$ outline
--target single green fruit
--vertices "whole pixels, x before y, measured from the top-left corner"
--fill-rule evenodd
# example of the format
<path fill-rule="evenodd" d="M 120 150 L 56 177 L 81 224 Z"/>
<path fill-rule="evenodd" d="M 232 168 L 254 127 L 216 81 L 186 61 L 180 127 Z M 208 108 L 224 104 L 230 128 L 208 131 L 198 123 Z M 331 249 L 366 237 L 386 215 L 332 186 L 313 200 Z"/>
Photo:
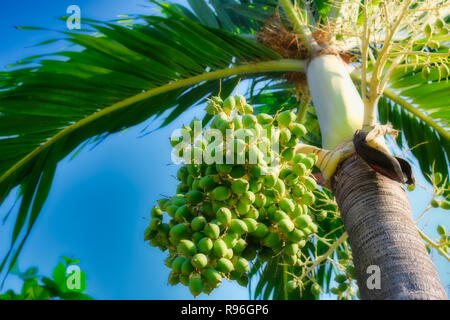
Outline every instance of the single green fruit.
<path fill-rule="evenodd" d="M 169 236 L 177 240 L 180 239 L 182 239 L 188 236 L 188 230 L 185 224 L 178 224 L 171 228 L 169 235 L 171 235 Z"/>
<path fill-rule="evenodd" d="M 242 257 L 238 257 L 234 266 L 236 270 L 237 271 L 241 273 L 247 272 L 251 270 L 250 269 L 249 263 L 246 259 Z"/>
<path fill-rule="evenodd" d="M 450 210 L 450 201 L 445 200 L 440 202 L 440 207 L 445 210 Z"/>
<path fill-rule="evenodd" d="M 180 241 L 177 248 L 177 252 L 186 256 L 192 256 L 196 254 L 197 253 L 197 249 L 195 245 L 192 241 L 185 239 L 181 240 Z"/>
<path fill-rule="evenodd" d="M 206 267 L 208 263 L 208 259 L 206 255 L 201 253 L 198 253 L 193 256 L 191 260 L 191 264 L 197 269 L 202 269 Z"/>
<path fill-rule="evenodd" d="M 218 225 L 213 223 L 208 223 L 205 227 L 203 231 L 204 234 L 210 238 L 214 240 L 218 238 L 220 234 L 220 229 Z"/>
<path fill-rule="evenodd" d="M 197 244 L 198 251 L 201 253 L 205 254 L 209 254 L 213 247 L 213 243 L 211 239 L 206 237 L 205 237 L 201 239 L 200 240 Z"/>
<path fill-rule="evenodd" d="M 336 282 L 341 283 L 345 282 L 347 279 L 346 275 L 341 274 L 337 274 L 339 275 L 336 275 L 335 280 Z"/>
<path fill-rule="evenodd" d="M 213 175 L 208 175 L 199 180 L 198 187 L 206 191 L 212 190 L 216 185 L 216 183 Z"/>
<path fill-rule="evenodd" d="M 243 234 L 247 232 L 248 232 L 248 228 L 244 221 L 243 221 L 239 219 L 232 219 L 230 230 L 235 233 L 239 235 Z"/>
<path fill-rule="evenodd" d="M 232 262 L 228 259 L 224 258 L 220 258 L 217 262 L 217 264 L 216 269 L 220 272 L 224 273 L 228 273 L 234 270 L 234 267 Z"/>
<path fill-rule="evenodd" d="M 245 273 L 241 275 L 237 280 L 238 284 L 244 287 L 247 287 L 249 280 L 249 278 L 247 274 Z"/>
<path fill-rule="evenodd" d="M 218 287 L 222 280 L 222 278 L 219 272 L 216 270 L 212 268 L 207 268 L 203 273 L 203 277 L 204 277 L 208 285 L 214 288 Z"/>
<path fill-rule="evenodd" d="M 216 239 L 213 245 L 213 252 L 215 255 L 216 256 L 220 258 L 225 256 L 227 252 L 228 249 L 226 244 L 224 240 L 220 239 Z"/>
<path fill-rule="evenodd" d="M 223 207 L 219 209 L 216 214 L 217 219 L 223 224 L 225 225 L 229 225 L 230 224 L 232 219 L 232 215 L 231 211 L 227 208 L 225 207 Z"/>
<path fill-rule="evenodd" d="M 237 179 L 232 182 L 231 188 L 234 193 L 238 195 L 242 195 L 243 194 L 249 190 L 249 182 L 246 180 L 242 178 L 238 179 Z"/>
<path fill-rule="evenodd" d="M 263 113 L 257 115 L 257 120 L 259 124 L 263 125 L 268 124 L 273 122 L 273 117 L 267 114 Z"/>
<path fill-rule="evenodd" d="M 203 290 L 203 280 L 202 280 L 200 275 L 195 274 L 193 275 L 192 275 L 189 281 L 189 289 L 193 296 L 195 297 L 199 295 Z"/>
<path fill-rule="evenodd" d="M 231 164 L 216 164 L 216 168 L 217 172 L 223 174 L 227 174 L 231 173 L 232 169 L 233 169 L 233 165 Z"/>
<path fill-rule="evenodd" d="M 289 233 L 288 236 L 288 240 L 294 242 L 298 243 L 303 239 L 305 238 L 305 234 L 300 230 L 299 229 L 295 229 Z"/>
<path fill-rule="evenodd" d="M 161 209 L 155 206 L 154 206 L 151 211 L 151 217 L 154 218 L 162 219 L 163 218 L 163 214 Z"/>
<path fill-rule="evenodd" d="M 230 189 L 224 186 L 221 186 L 217 187 L 213 190 L 211 195 L 213 199 L 220 201 L 222 201 L 226 200 L 231 196 L 231 192 Z"/>
<path fill-rule="evenodd" d="M 179 274 L 181 273 L 181 268 L 186 259 L 187 258 L 181 257 L 183 256 L 179 256 L 175 258 L 172 263 L 172 266 L 171 266 L 174 273 Z"/>
<path fill-rule="evenodd" d="M 241 178 L 246 174 L 246 170 L 244 166 L 241 166 L 238 165 L 234 166 L 230 174 L 232 176 L 230 177 L 237 178 L 235 179 Z"/>
<path fill-rule="evenodd" d="M 445 236 L 446 234 L 446 229 L 443 225 L 439 224 L 441 225 L 438 225 L 437 230 L 438 234 L 441 236 Z"/>
<path fill-rule="evenodd" d="M 196 216 L 191 222 L 191 229 L 194 231 L 199 231 L 203 230 L 207 222 L 206 218 L 202 216 Z"/>
<path fill-rule="evenodd" d="M 293 122 L 296 120 L 296 116 L 294 112 L 290 110 L 286 110 L 278 114 L 277 118 L 279 126 L 287 127 Z"/>
<path fill-rule="evenodd" d="M 196 204 L 200 203 L 203 199 L 203 194 L 201 191 L 195 190 L 189 191 L 191 192 L 186 193 L 186 200 L 190 203 L 195 205 Z"/>
<path fill-rule="evenodd" d="M 224 100 L 222 108 L 224 112 L 228 115 L 230 115 L 235 108 L 236 106 L 236 102 L 233 96 L 229 96 Z"/>
<path fill-rule="evenodd" d="M 233 248 L 234 253 L 239 254 L 247 247 L 247 242 L 243 239 L 241 238 L 237 240 L 235 246 Z"/>
<path fill-rule="evenodd" d="M 437 199 L 432 199 L 430 204 L 431 204 L 432 207 L 436 208 L 440 206 L 440 201 Z"/>
<path fill-rule="evenodd" d="M 294 123 L 290 125 L 289 128 L 294 135 L 299 138 L 304 136 L 307 132 L 307 131 L 304 125 L 298 123 Z"/>
<path fill-rule="evenodd" d="M 282 220 L 278 221 L 278 225 L 281 231 L 287 234 L 288 233 L 289 233 L 295 229 L 295 225 L 294 224 L 289 218 L 284 218 L 286 219 L 280 219 Z"/>
<path fill-rule="evenodd" d="M 181 267 L 181 273 L 187 275 L 189 275 L 193 270 L 194 272 L 194 268 L 191 263 L 190 259 L 185 259 Z"/>
<path fill-rule="evenodd" d="M 269 229 L 266 225 L 262 223 L 258 223 L 256 228 L 255 231 L 252 232 L 252 235 L 258 238 L 263 238 L 269 233 Z"/>
<path fill-rule="evenodd" d="M 250 218 L 245 218 L 241 220 L 247 225 L 247 229 L 249 233 L 251 233 L 255 231 L 257 227 L 258 222 L 254 219 Z"/>
<path fill-rule="evenodd" d="M 292 200 L 288 198 L 282 198 L 279 203 L 280 209 L 289 214 L 293 212 L 295 210 L 295 206 Z"/>
<path fill-rule="evenodd" d="M 315 201 L 315 197 L 313 193 L 309 191 L 305 193 L 304 193 L 301 198 L 302 203 L 308 206 L 312 205 Z"/>
<path fill-rule="evenodd" d="M 168 283 L 173 286 L 179 283 L 180 282 L 179 277 L 178 275 L 172 272 L 169 274 Z"/>
<path fill-rule="evenodd" d="M 290 243 L 286 245 L 285 250 L 288 255 L 295 255 L 299 251 L 299 247 L 297 243 Z"/>
<path fill-rule="evenodd" d="M 255 195 L 254 193 L 250 191 L 247 191 L 243 193 L 240 198 L 240 202 L 242 202 L 249 205 L 253 204 L 255 200 Z"/>

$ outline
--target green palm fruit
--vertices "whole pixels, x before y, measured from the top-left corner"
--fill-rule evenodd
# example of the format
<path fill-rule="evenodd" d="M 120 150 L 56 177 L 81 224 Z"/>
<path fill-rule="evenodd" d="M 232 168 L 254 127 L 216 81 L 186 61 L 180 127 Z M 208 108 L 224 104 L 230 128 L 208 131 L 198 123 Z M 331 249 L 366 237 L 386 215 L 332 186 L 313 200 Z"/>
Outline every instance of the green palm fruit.
<path fill-rule="evenodd" d="M 430 203 L 432 207 L 437 208 L 440 206 L 440 201 L 437 199 L 432 199 Z"/>
<path fill-rule="evenodd" d="M 261 193 L 259 193 L 255 195 L 255 201 L 254 203 L 255 207 L 260 208 L 264 207 L 265 204 L 267 199 L 265 195 Z"/>
<path fill-rule="evenodd" d="M 220 272 L 224 273 L 228 273 L 234 270 L 234 267 L 232 262 L 228 259 L 224 258 L 220 258 L 217 262 L 216 269 Z"/>
<path fill-rule="evenodd" d="M 237 280 L 238 284 L 244 287 L 247 287 L 249 280 L 249 278 L 247 274 L 245 273 L 241 275 Z"/>
<path fill-rule="evenodd" d="M 442 18 L 438 18 L 435 22 L 435 26 L 439 29 L 442 29 L 445 25 L 446 24 L 444 20 Z"/>
<path fill-rule="evenodd" d="M 347 251 L 339 250 L 338 249 L 337 254 L 338 258 L 345 261 L 346 259 L 347 261 L 350 257 L 350 255 Z"/>
<path fill-rule="evenodd" d="M 212 268 L 207 268 L 203 273 L 203 277 L 204 277 L 208 285 L 212 288 L 217 288 L 220 283 L 221 283 L 222 279 L 222 277 L 218 271 Z"/>
<path fill-rule="evenodd" d="M 281 243 L 281 241 L 279 237 L 276 233 L 272 233 L 272 232 L 265 236 L 263 241 L 265 246 L 272 248 L 274 248 L 280 245 Z"/>
<path fill-rule="evenodd" d="M 297 255 L 286 255 L 285 257 L 284 255 L 284 260 L 287 264 L 292 266 L 296 264 L 297 260 Z"/>
<path fill-rule="evenodd" d="M 202 232 L 194 232 L 191 238 L 194 243 L 197 244 L 198 244 L 198 243 L 204 236 Z"/>
<path fill-rule="evenodd" d="M 241 216 L 243 216 L 247 214 L 249 212 L 251 205 L 243 202 L 241 201 L 239 201 L 236 206 L 237 213 Z"/>
<path fill-rule="evenodd" d="M 306 191 L 304 187 L 300 185 L 295 185 L 292 189 L 292 194 L 296 197 L 301 197 Z"/>
<path fill-rule="evenodd" d="M 233 165 L 231 164 L 216 164 L 216 168 L 217 172 L 223 174 L 227 174 L 231 173 L 232 169 L 233 169 Z"/>
<path fill-rule="evenodd" d="M 185 259 L 182 265 L 181 266 L 181 273 L 185 275 L 189 275 L 193 270 L 194 272 L 194 268 L 191 263 L 190 259 Z"/>
<path fill-rule="evenodd" d="M 336 274 L 335 281 L 339 283 L 344 283 L 347 279 L 346 275 L 342 274 L 338 274 L 337 276 Z"/>
<path fill-rule="evenodd" d="M 431 38 L 433 31 L 433 27 L 429 24 L 428 23 L 425 27 L 424 31 L 426 35 L 427 38 Z"/>
<path fill-rule="evenodd" d="M 186 204 L 187 202 L 185 198 L 185 195 L 181 194 L 177 194 L 171 198 L 171 203 L 176 206 L 181 206 Z"/>
<path fill-rule="evenodd" d="M 199 231 L 203 230 L 207 222 L 206 218 L 205 218 L 202 216 L 196 216 L 191 222 L 191 229 L 194 231 Z"/>
<path fill-rule="evenodd" d="M 203 290 L 203 280 L 202 280 L 200 275 L 196 274 L 194 274 L 190 277 L 189 284 L 189 289 L 193 296 L 195 297 L 199 295 Z"/>
<path fill-rule="evenodd" d="M 209 238 L 205 237 L 201 239 L 200 239 L 197 244 L 197 248 L 199 252 L 207 255 L 208 254 L 209 254 L 213 247 L 213 241 Z"/>
<path fill-rule="evenodd" d="M 281 128 L 280 130 L 279 141 L 281 145 L 283 145 L 287 143 L 291 138 L 291 133 L 288 128 Z"/>
<path fill-rule="evenodd" d="M 234 129 L 236 130 L 241 129 L 243 128 L 242 117 L 237 115 L 233 118 L 232 122 L 233 120 Z"/>
<path fill-rule="evenodd" d="M 232 113 L 236 106 L 236 102 L 233 96 L 228 96 L 224 101 L 222 107 L 223 111 L 228 115 L 229 115 Z"/>
<path fill-rule="evenodd" d="M 295 206 L 294 211 L 288 216 L 292 218 L 293 219 L 294 219 L 299 216 L 303 214 L 303 210 L 301 205 L 297 204 L 295 204 Z"/>
<path fill-rule="evenodd" d="M 315 197 L 313 193 L 308 191 L 309 192 L 304 193 L 301 198 L 302 203 L 308 206 L 313 204 L 315 201 Z"/>
<path fill-rule="evenodd" d="M 294 165 L 293 171 L 296 175 L 300 177 L 305 176 L 306 173 L 308 169 L 306 167 L 304 163 L 300 162 Z"/>
<path fill-rule="evenodd" d="M 440 224 L 439 226 L 438 224 L 437 230 L 438 234 L 443 237 L 444 236 L 446 235 L 446 230 L 444 226 Z"/>
<path fill-rule="evenodd" d="M 213 165 L 209 165 L 206 167 L 205 174 L 206 175 L 212 176 L 218 173 L 216 169 L 216 167 L 213 163 Z"/>
<path fill-rule="evenodd" d="M 284 180 L 278 179 L 277 180 L 273 188 L 277 191 L 279 196 L 284 197 L 286 192 L 286 187 L 283 181 Z"/>
<path fill-rule="evenodd" d="M 307 131 L 304 125 L 297 123 L 291 123 L 293 124 L 289 125 L 289 128 L 292 134 L 299 138 L 303 136 L 307 133 Z"/>
<path fill-rule="evenodd" d="M 179 283 L 180 282 L 179 277 L 176 273 L 172 272 L 169 274 L 168 283 L 173 286 Z"/>
<path fill-rule="evenodd" d="M 216 216 L 217 218 L 222 224 L 227 225 L 231 223 L 232 215 L 231 211 L 227 208 L 226 207 L 222 207 L 217 211 Z"/>
<path fill-rule="evenodd" d="M 163 199 L 161 199 L 157 200 L 157 202 L 159 206 L 162 210 L 166 211 L 167 205 L 169 204 L 170 200 L 165 198 Z"/>
<path fill-rule="evenodd" d="M 289 280 L 286 284 L 286 290 L 287 288 L 288 292 L 292 292 L 298 288 L 298 284 L 297 281 L 293 280 Z"/>
<path fill-rule="evenodd" d="M 271 117 L 270 115 L 263 113 L 261 113 L 257 115 L 257 120 L 259 124 L 263 125 L 267 124 L 271 124 L 273 121 L 272 115 Z"/>
<path fill-rule="evenodd" d="M 179 184 L 177 187 L 176 192 L 179 193 L 184 193 L 188 192 L 190 188 L 189 185 L 185 184 Z"/>
<path fill-rule="evenodd" d="M 297 217 L 296 217 L 294 221 L 295 226 L 300 229 L 304 229 L 305 228 L 309 225 L 313 223 L 311 217 L 308 215 L 301 215 Z"/>
<path fill-rule="evenodd" d="M 186 286 L 190 285 L 189 284 L 189 274 L 183 274 L 179 276 L 180 283 L 181 283 Z"/>
<path fill-rule="evenodd" d="M 178 224 L 171 228 L 169 235 L 171 235 L 169 236 L 177 240 L 185 238 L 188 236 L 188 230 L 186 225 L 184 224 Z"/>
<path fill-rule="evenodd" d="M 340 283 L 338 286 L 339 291 L 342 292 L 346 291 L 348 288 L 348 283 Z"/>
<path fill-rule="evenodd" d="M 288 198 L 282 198 L 279 203 L 280 209 L 289 214 L 295 210 L 295 206 L 292 200 Z"/>
<path fill-rule="evenodd" d="M 422 78 L 426 81 L 428 81 L 431 74 L 431 72 L 430 67 L 426 66 L 424 67 L 423 67 L 421 72 Z"/>
<path fill-rule="evenodd" d="M 203 190 L 207 191 L 211 190 L 216 186 L 216 182 L 215 181 L 214 176 L 210 175 L 206 175 L 208 176 L 205 176 L 199 180 L 198 187 L 202 189 Z"/>
<path fill-rule="evenodd" d="M 226 244 L 228 248 L 234 248 L 238 242 L 239 236 L 238 234 L 234 233 L 227 233 L 222 239 Z"/>
<path fill-rule="evenodd" d="M 317 222 L 318 220 L 319 222 L 325 220 L 327 217 L 328 212 L 325 210 L 322 210 L 317 214 L 316 215 Z"/>
<path fill-rule="evenodd" d="M 354 266 L 350 265 L 349 264 L 346 268 L 346 272 L 347 276 L 352 278 L 356 278 L 356 275 Z"/>
<path fill-rule="evenodd" d="M 244 166 L 241 166 L 237 165 L 239 166 L 234 166 L 230 174 L 232 178 L 236 178 L 237 179 L 241 178 L 246 174 L 246 170 Z"/>
<path fill-rule="evenodd" d="M 201 253 L 198 253 L 193 256 L 191 260 L 191 264 L 197 269 L 202 269 L 206 267 L 208 263 L 208 259 L 206 255 Z"/>
<path fill-rule="evenodd" d="M 206 216 L 210 217 L 214 215 L 214 212 L 213 207 L 211 202 L 207 202 L 205 200 L 202 204 L 201 211 L 202 214 Z"/>
<path fill-rule="evenodd" d="M 211 101 L 207 104 L 206 108 L 206 112 L 210 115 L 217 115 L 220 111 L 222 109 L 218 109 L 220 108 L 220 106 Z"/>
<path fill-rule="evenodd" d="M 194 205 L 200 203 L 203 199 L 203 193 L 197 190 L 192 190 L 186 194 L 186 200 L 190 203 Z"/>
<path fill-rule="evenodd" d="M 286 148 L 282 153 L 282 157 L 283 157 L 285 161 L 290 161 L 293 157 L 294 153 L 294 149 L 292 148 Z"/>
<path fill-rule="evenodd" d="M 214 200 L 222 201 L 226 200 L 231 196 L 231 192 L 229 188 L 225 186 L 218 186 L 220 187 L 216 187 L 212 192 L 211 195 Z"/>
<path fill-rule="evenodd" d="M 244 221 L 243 221 L 239 219 L 232 219 L 230 230 L 235 233 L 239 235 L 243 234 L 247 232 L 248 232 L 248 228 Z"/>
<path fill-rule="evenodd" d="M 247 229 L 249 233 L 251 233 L 255 231 L 257 227 L 257 223 L 258 224 L 256 220 L 251 218 L 245 218 L 241 220 L 247 225 Z"/>
<path fill-rule="evenodd" d="M 253 108 L 250 104 L 246 103 L 244 106 L 244 113 L 247 114 L 252 114 L 253 112 Z"/>
<path fill-rule="evenodd" d="M 186 259 L 187 258 L 181 257 L 183 256 L 179 256 L 175 258 L 172 263 L 172 271 L 176 274 L 180 274 L 181 272 L 181 268 Z"/>
<path fill-rule="evenodd" d="M 162 219 L 163 218 L 163 214 L 161 209 L 155 206 L 154 206 L 151 211 L 151 217 L 154 218 Z"/>
<path fill-rule="evenodd" d="M 283 219 L 289 219 L 289 217 L 284 211 L 280 210 L 276 210 L 274 213 L 274 221 L 277 221 L 278 222 Z"/>
<path fill-rule="evenodd" d="M 185 205 L 182 206 L 177 208 L 176 212 L 175 213 L 175 220 L 178 222 L 182 222 L 189 218 L 190 214 L 190 212 L 189 208 Z"/>
<path fill-rule="evenodd" d="M 284 218 L 286 219 L 280 219 L 282 220 L 278 221 L 278 226 L 282 232 L 287 233 L 285 234 L 289 233 L 295 229 L 295 225 L 294 224 L 289 218 Z"/>
<path fill-rule="evenodd" d="M 244 128 L 249 128 L 253 126 L 253 125 L 257 123 L 257 119 L 254 115 L 250 114 L 245 114 L 242 119 L 243 119 L 243 124 Z"/>
<path fill-rule="evenodd" d="M 250 271 L 250 267 L 248 262 L 245 258 L 241 257 L 238 257 L 235 264 L 234 263 L 235 270 L 241 273 L 244 273 Z"/>
<path fill-rule="evenodd" d="M 441 201 L 440 204 L 439 204 L 442 209 L 446 210 L 450 210 L 450 201 L 444 200 L 445 201 Z"/>
<path fill-rule="evenodd" d="M 238 95 L 235 96 L 234 99 L 236 103 L 236 108 L 240 114 L 245 114 L 245 110 L 244 107 L 247 102 L 246 101 L 245 97 L 242 97 L 244 96 L 238 94 Z"/>
<path fill-rule="evenodd" d="M 198 177 L 201 173 L 201 169 L 199 165 L 197 164 L 192 164 L 192 163 L 187 165 L 187 169 L 189 174 L 190 175 L 194 177 Z"/>
<path fill-rule="evenodd" d="M 297 243 L 290 243 L 285 246 L 285 250 L 288 255 L 295 255 L 299 251 L 299 247 Z"/>
<path fill-rule="evenodd" d="M 230 249 L 232 248 L 228 249 L 227 250 L 226 255 L 223 257 L 230 260 L 232 259 L 234 255 L 234 251 L 233 250 L 235 249 Z"/>
<path fill-rule="evenodd" d="M 245 192 L 249 190 L 249 185 L 248 181 L 242 178 L 238 179 L 237 179 L 232 182 L 231 187 L 232 190 L 235 194 L 240 195 L 244 194 Z"/>
<path fill-rule="evenodd" d="M 275 184 L 278 179 L 276 175 L 273 173 L 269 173 L 271 174 L 265 175 L 265 186 L 266 188 L 270 188 L 274 187 Z"/>
<path fill-rule="evenodd" d="M 300 230 L 299 229 L 295 229 L 289 233 L 288 236 L 288 240 L 294 242 L 298 243 L 300 241 L 304 238 L 305 238 L 305 234 Z"/>
<path fill-rule="evenodd" d="M 278 122 L 279 125 L 283 127 L 288 127 L 291 123 L 295 121 L 297 117 L 296 116 L 294 112 L 290 110 L 286 110 L 278 114 L 277 118 Z"/>
<path fill-rule="evenodd" d="M 287 167 L 283 167 L 280 171 L 279 176 L 279 178 L 284 179 L 290 174 L 292 173 L 292 170 L 291 169 Z"/>
<path fill-rule="evenodd" d="M 220 234 L 220 229 L 218 225 L 213 223 L 208 223 L 205 227 L 203 231 L 204 234 L 210 238 L 214 240 L 218 238 Z"/>
<path fill-rule="evenodd" d="M 311 191 L 317 189 L 317 183 L 315 179 L 309 176 L 303 178 L 303 183 L 308 190 Z"/>
<path fill-rule="evenodd" d="M 186 184 L 190 187 L 192 186 L 194 181 L 195 181 L 195 178 L 191 175 L 189 175 L 187 179 L 187 180 Z"/>
<path fill-rule="evenodd" d="M 300 163 L 306 156 L 305 154 L 301 153 L 296 153 L 293 158 L 292 161 L 296 164 Z"/>
<path fill-rule="evenodd" d="M 255 200 L 255 195 L 254 193 L 250 191 L 247 191 L 243 193 L 240 198 L 240 202 L 242 202 L 249 205 L 253 204 Z"/>
<path fill-rule="evenodd" d="M 260 180 L 258 179 L 262 178 L 262 170 L 260 166 L 254 165 L 255 166 L 251 166 L 250 173 L 251 177 L 257 180 Z"/>
<path fill-rule="evenodd" d="M 440 48 L 440 42 L 432 40 L 431 40 L 427 42 L 427 45 L 428 47 L 436 50 Z"/>
<path fill-rule="evenodd" d="M 233 246 L 233 251 L 235 254 L 239 254 L 247 247 L 247 243 L 244 239 L 240 238 L 236 240 L 236 243 L 234 247 Z"/>
<path fill-rule="evenodd" d="M 256 227 L 255 231 L 252 232 L 252 235 L 258 238 L 263 238 L 269 233 L 269 229 L 266 225 L 262 223 L 258 223 Z"/>
<path fill-rule="evenodd" d="M 185 239 L 181 240 L 180 241 L 177 248 L 177 252 L 186 256 L 192 256 L 196 254 L 197 253 L 197 249 L 195 245 L 192 241 Z"/>
<path fill-rule="evenodd" d="M 261 191 L 263 185 L 263 181 L 261 180 L 257 180 L 253 179 L 251 180 L 250 181 L 249 188 L 253 193 L 257 193 L 257 192 Z"/>
<path fill-rule="evenodd" d="M 158 230 L 162 235 L 167 236 L 168 236 L 171 228 L 169 224 L 165 223 L 163 223 L 159 225 Z"/>
<path fill-rule="evenodd" d="M 161 223 L 161 219 L 155 218 L 151 220 L 150 225 L 150 229 L 153 230 L 157 230 L 159 226 Z"/>
<path fill-rule="evenodd" d="M 197 180 L 194 180 L 191 187 L 191 190 L 196 191 L 200 190 L 199 189 L 199 182 L 201 181 Z"/>
<path fill-rule="evenodd" d="M 214 241 L 213 247 L 212 251 L 213 250 L 214 255 L 220 258 L 225 256 L 226 254 L 228 249 L 226 243 L 222 239 L 218 239 Z"/>

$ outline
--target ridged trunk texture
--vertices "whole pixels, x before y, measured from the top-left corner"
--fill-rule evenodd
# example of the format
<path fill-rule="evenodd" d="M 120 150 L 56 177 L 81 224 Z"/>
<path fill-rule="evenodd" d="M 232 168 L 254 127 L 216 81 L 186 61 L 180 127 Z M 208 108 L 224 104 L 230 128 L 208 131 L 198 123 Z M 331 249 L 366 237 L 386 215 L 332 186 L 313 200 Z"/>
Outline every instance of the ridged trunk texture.
<path fill-rule="evenodd" d="M 440 282 L 439 277 L 413 221 L 410 205 L 405 191 L 402 185 L 375 172 L 358 155 L 353 155 L 342 163 L 333 179 L 333 191 L 340 209 L 344 225 L 348 234 L 353 256 L 360 293 L 362 299 L 446 299 L 446 294 Z M 371 284 L 373 271 L 368 272 L 368 266 L 378 266 L 380 271 L 380 289 L 369 289 L 367 285 L 367 278 Z"/>

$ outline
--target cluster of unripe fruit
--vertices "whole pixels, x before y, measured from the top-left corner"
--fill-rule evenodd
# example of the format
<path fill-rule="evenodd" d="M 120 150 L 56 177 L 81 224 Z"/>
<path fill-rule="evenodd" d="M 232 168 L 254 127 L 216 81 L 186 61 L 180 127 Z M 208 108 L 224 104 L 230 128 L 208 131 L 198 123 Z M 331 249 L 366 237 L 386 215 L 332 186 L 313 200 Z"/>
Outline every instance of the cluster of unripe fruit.
<path fill-rule="evenodd" d="M 281 256 L 287 265 L 301 265 L 301 250 L 311 234 L 317 233 L 316 215 L 310 215 L 310 207 L 315 201 L 314 191 L 318 186 L 310 174 L 317 155 L 295 153 L 294 148 L 306 131 L 303 125 L 295 122 L 297 116 L 290 110 L 278 113 L 273 117 L 267 114 L 252 115 L 253 109 L 241 95 L 228 97 L 224 102 L 218 97 L 213 97 L 207 107 L 207 112 L 213 115 L 211 128 L 234 131 L 249 130 L 252 140 L 242 140 L 234 136 L 233 142 L 244 146 L 245 162 L 241 164 L 213 163 L 191 163 L 183 165 L 176 175 L 180 182 L 174 197 L 158 200 L 158 205 L 151 210 L 151 220 L 144 237 L 152 245 L 169 252 L 165 263 L 171 270 L 168 281 L 172 285 L 179 283 L 188 286 L 194 297 L 203 292 L 208 294 L 221 283 L 223 278 L 234 280 L 246 287 L 252 260 L 257 258 L 261 261 L 267 261 L 275 256 Z M 279 151 L 270 150 L 266 159 L 258 155 L 258 163 L 249 163 L 250 152 L 258 153 L 267 136 L 260 134 L 265 129 L 274 132 L 279 129 Z M 192 135 L 189 144 L 194 149 L 196 136 Z M 165 221 L 165 211 L 169 217 L 169 222 Z M 223 148 L 221 156 L 226 157 L 226 152 Z M 278 159 L 275 166 L 272 159 Z M 176 146 L 181 140 L 171 144 Z"/>

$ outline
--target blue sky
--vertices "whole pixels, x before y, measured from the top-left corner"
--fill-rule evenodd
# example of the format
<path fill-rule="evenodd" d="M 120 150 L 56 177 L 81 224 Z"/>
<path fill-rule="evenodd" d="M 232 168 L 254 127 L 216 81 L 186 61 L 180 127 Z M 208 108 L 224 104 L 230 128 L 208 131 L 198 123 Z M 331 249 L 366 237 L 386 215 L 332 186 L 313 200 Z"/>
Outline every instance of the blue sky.
<path fill-rule="evenodd" d="M 177 166 L 171 164 L 169 138 L 173 130 L 188 122 L 202 111 L 202 107 L 195 107 L 170 125 L 147 136 L 139 138 L 140 132 L 148 123 L 155 129 L 163 119 L 148 122 L 111 136 L 92 150 L 86 148 L 71 161 L 68 157 L 59 164 L 49 198 L 21 256 L 19 266 L 24 269 L 30 266 L 38 266 L 41 274 L 49 275 L 63 254 L 81 259 L 81 268 L 87 275 L 87 293 L 98 299 L 192 299 L 186 287 L 180 286 L 171 287 L 167 285 L 168 268 L 163 265 L 165 254 L 143 242 L 143 232 L 148 223 L 149 210 L 162 195 L 170 195 L 175 193 Z M 147 14 L 152 10 L 141 5 L 149 5 L 147 1 L 121 1 L 117 0 L 73 1 L 49 0 L 43 1 L 18 0 L 0 2 L 0 32 L 2 43 L 0 54 L 0 68 L 4 69 L 21 58 L 45 52 L 67 49 L 62 41 L 43 47 L 32 47 L 37 43 L 58 37 L 56 32 L 17 30 L 12 26 L 40 26 L 62 30 L 66 24 L 55 18 L 65 15 L 66 8 L 72 4 L 80 5 L 82 17 L 102 20 L 115 18 L 118 14 L 137 13 Z M 226 282 L 208 297 L 202 294 L 199 298 L 226 299 L 249 299 L 248 290 L 233 283 Z M 419 225 L 433 237 L 438 236 L 435 230 L 438 223 L 449 225 L 448 214 L 440 210 L 432 210 Z M 431 196 L 418 187 L 415 192 L 409 193 L 415 218 L 422 212 Z M 0 256 L 4 255 L 9 245 L 11 226 L 14 219 L 9 219 L 0 231 Z M 442 281 L 447 287 L 450 283 L 447 261 L 435 254 L 434 259 Z M 15 198 L 11 195 L 0 209 L 0 217 L 4 216 Z M 13 276 L 6 281 L 5 288 L 17 288 L 19 282 Z M 425 185 L 424 179 L 419 176 L 419 182 Z"/>

